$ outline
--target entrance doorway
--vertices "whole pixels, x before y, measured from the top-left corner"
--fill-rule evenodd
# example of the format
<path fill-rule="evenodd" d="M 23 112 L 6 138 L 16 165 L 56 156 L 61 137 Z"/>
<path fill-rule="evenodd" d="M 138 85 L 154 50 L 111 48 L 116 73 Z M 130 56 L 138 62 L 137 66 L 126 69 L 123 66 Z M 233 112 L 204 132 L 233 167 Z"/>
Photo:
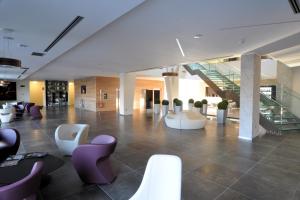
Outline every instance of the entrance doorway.
<path fill-rule="evenodd" d="M 160 90 L 149 90 L 147 89 L 145 93 L 145 108 L 147 112 L 151 112 L 155 101 L 161 100 L 160 99 Z"/>

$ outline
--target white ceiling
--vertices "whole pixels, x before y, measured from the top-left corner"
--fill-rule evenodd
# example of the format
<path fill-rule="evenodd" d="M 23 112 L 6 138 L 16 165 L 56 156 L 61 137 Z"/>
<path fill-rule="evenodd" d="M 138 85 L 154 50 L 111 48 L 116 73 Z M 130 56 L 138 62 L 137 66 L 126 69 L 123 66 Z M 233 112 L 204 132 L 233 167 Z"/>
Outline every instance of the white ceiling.
<path fill-rule="evenodd" d="M 23 1 L 11 0 L 4 0 L 0 5 L 0 27 L 7 27 L 16 29 L 20 36 L 19 40 L 26 43 L 35 51 L 42 51 L 59 32 L 77 15 L 81 15 L 86 18 L 74 29 L 46 56 L 42 58 L 35 58 L 25 54 L 23 59 L 27 66 L 31 68 L 27 75 L 41 67 L 41 69 L 31 75 L 29 79 L 52 79 L 69 80 L 87 76 L 104 75 L 115 75 L 121 72 L 136 71 L 156 67 L 174 65 L 181 63 L 240 54 L 265 45 L 300 31 L 300 15 L 295 15 L 292 11 L 287 0 L 230 0 L 226 1 L 196 0 L 149 0 L 139 4 L 143 1 L 97 1 L 69 0 L 65 1 L 53 0 L 36 1 L 32 0 Z M 182 57 L 176 43 L 177 37 L 180 41 L 186 56 Z M 200 32 L 203 36 L 198 39 L 192 37 Z M 9 8 L 19 9 L 19 12 L 11 12 Z"/>
<path fill-rule="evenodd" d="M 82 0 L 28 0 L 24 1 L 20 0 L 2 0 L 0 3 L 0 29 L 8 28 L 16 30 L 10 34 L 14 39 L 10 44 L 10 56 L 22 59 L 22 67 L 29 67 L 29 69 L 23 78 L 43 67 L 96 32 L 106 26 L 144 1 L 145 0 L 111 0 L 107 1 L 91 0 L 86 1 Z M 36 57 L 30 55 L 34 51 L 43 53 L 44 50 L 73 19 L 79 15 L 85 18 L 72 30 L 43 57 Z M 3 36 L 8 34 L 2 30 L 0 33 L 1 38 L 0 41 L 1 50 L 3 50 Z M 26 48 L 18 47 L 21 43 L 29 46 Z M 0 78 L 6 78 L 8 77 L 0 73 Z M 7 48 L 5 52 L 1 51 L 0 56 L 7 53 Z"/>
<path fill-rule="evenodd" d="M 296 46 L 282 50 L 274 52 L 270 54 L 271 56 L 277 58 L 277 59 L 291 67 L 296 67 L 300 66 L 300 45 L 298 45 Z"/>

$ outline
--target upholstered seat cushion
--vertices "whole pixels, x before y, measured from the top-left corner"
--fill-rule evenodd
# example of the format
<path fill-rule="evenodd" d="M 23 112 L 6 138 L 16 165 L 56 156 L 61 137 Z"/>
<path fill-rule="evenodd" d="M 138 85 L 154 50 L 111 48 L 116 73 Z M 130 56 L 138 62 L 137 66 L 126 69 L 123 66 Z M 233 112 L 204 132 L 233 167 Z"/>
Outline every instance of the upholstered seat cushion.
<path fill-rule="evenodd" d="M 9 144 L 3 141 L 0 141 L 0 149 L 2 149 L 8 146 L 9 146 Z"/>

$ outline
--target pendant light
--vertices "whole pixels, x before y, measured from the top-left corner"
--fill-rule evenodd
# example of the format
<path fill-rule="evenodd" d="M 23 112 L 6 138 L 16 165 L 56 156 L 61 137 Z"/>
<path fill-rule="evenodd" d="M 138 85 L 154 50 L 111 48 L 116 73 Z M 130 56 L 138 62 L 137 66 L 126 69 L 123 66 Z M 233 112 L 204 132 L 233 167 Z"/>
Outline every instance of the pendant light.
<path fill-rule="evenodd" d="M 17 67 L 21 67 L 21 60 L 9 57 L 9 50 L 10 41 L 14 40 L 14 38 L 9 36 L 3 36 L 3 54 L 2 58 L 0 55 L 0 67 L 10 68 Z M 4 29 L 4 32 L 7 34 L 9 34 L 13 32 L 13 30 L 11 29 Z"/>

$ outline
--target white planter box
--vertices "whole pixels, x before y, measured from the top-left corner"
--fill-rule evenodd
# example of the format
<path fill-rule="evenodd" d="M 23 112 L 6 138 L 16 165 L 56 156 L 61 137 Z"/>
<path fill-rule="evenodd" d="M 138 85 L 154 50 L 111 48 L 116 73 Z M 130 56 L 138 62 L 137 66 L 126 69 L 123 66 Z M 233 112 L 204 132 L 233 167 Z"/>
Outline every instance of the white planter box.
<path fill-rule="evenodd" d="M 154 104 L 154 112 L 155 114 L 159 114 L 160 112 L 160 104 Z"/>
<path fill-rule="evenodd" d="M 180 113 L 182 110 L 182 106 L 175 106 L 174 111 L 176 113 Z"/>
<path fill-rule="evenodd" d="M 217 113 L 217 123 L 220 124 L 224 124 L 226 122 L 227 114 L 228 111 L 226 110 L 219 110 L 218 108 Z"/>
<path fill-rule="evenodd" d="M 192 111 L 193 109 L 194 103 L 189 103 L 188 106 L 188 110 Z"/>
<path fill-rule="evenodd" d="M 195 112 L 200 113 L 201 108 L 194 107 L 193 110 Z"/>
<path fill-rule="evenodd" d="M 162 105 L 162 115 L 164 116 L 168 114 L 169 105 Z"/>
<path fill-rule="evenodd" d="M 203 104 L 202 107 L 201 112 L 203 115 L 207 115 L 207 104 Z"/>

